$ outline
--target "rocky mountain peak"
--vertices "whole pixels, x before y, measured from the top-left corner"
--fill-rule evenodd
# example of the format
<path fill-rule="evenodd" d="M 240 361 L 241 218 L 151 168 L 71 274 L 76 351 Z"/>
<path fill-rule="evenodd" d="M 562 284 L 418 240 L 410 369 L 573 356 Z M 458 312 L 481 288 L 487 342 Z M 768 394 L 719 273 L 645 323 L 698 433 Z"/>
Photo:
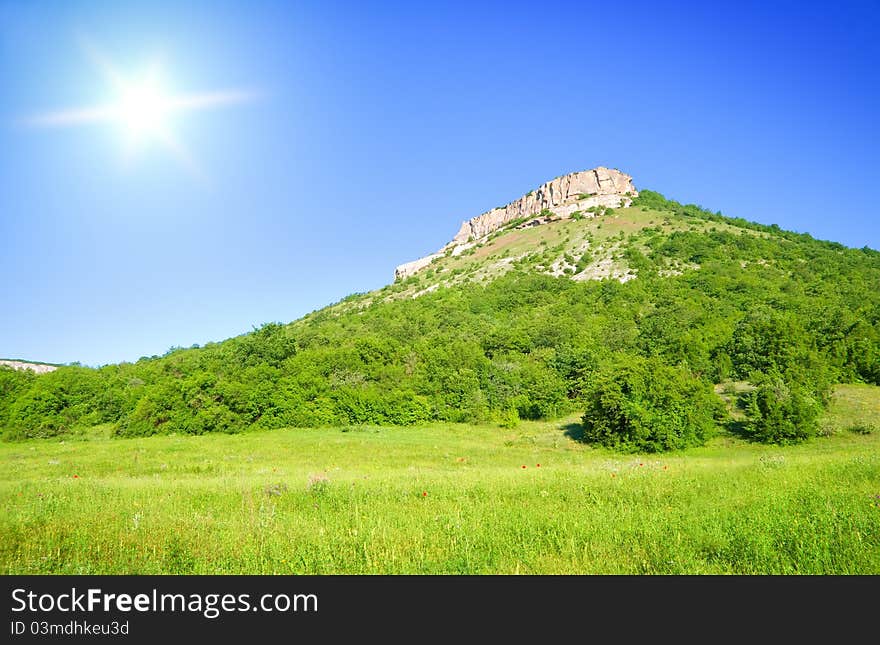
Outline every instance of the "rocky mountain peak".
<path fill-rule="evenodd" d="M 616 169 L 598 167 L 591 170 L 575 172 L 548 181 L 529 193 L 505 206 L 496 208 L 463 222 L 458 232 L 449 243 L 435 253 L 397 267 L 395 271 L 395 279 L 403 279 L 416 273 L 427 266 L 436 258 L 449 253 L 456 255 L 478 243 L 495 231 L 517 220 L 523 220 L 519 226 L 538 225 L 559 219 L 570 218 L 574 212 L 587 217 L 596 216 L 598 207 L 616 208 L 628 206 L 638 194 L 632 183 L 632 177 Z"/>

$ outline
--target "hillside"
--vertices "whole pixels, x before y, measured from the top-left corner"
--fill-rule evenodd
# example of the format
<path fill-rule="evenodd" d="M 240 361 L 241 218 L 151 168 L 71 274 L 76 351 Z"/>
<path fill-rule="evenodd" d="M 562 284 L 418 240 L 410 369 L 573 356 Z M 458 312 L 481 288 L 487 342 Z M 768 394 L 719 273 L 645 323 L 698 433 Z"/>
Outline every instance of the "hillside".
<path fill-rule="evenodd" d="M 545 213 L 537 223 L 509 217 L 480 238 L 468 237 L 381 290 L 353 296 L 287 325 L 271 323 L 249 334 L 195 349 L 175 349 L 164 356 L 100 368 L 63 367 L 45 376 L 0 369 L 0 419 L 6 438 L 52 436 L 80 432 L 100 424 L 119 436 L 177 433 L 238 432 L 246 429 L 296 426 L 407 425 L 432 421 L 516 423 L 521 419 L 545 419 L 578 412 L 619 374 L 662 374 L 672 388 L 715 415 L 699 422 L 700 432 L 737 426 L 711 389 L 736 380 L 785 392 L 784 401 L 826 403 L 830 385 L 842 382 L 880 383 L 880 253 L 867 248 L 854 249 L 670 201 L 657 192 L 643 190 L 624 207 L 599 206 Z M 675 439 L 652 444 L 650 450 L 678 447 Z M 633 403 L 641 414 L 655 413 L 640 402 Z M 798 439 L 797 432 L 776 439 Z"/>
<path fill-rule="evenodd" d="M 486 284 L 512 270 L 551 276 L 565 276 L 576 281 L 612 279 L 623 283 L 638 276 L 638 269 L 625 254 L 631 248 L 649 252 L 645 243 L 650 236 L 655 239 L 676 233 L 712 233 L 723 232 L 765 238 L 770 234 L 758 228 L 743 228 L 721 218 L 710 220 L 685 215 L 675 216 L 668 210 L 643 206 L 633 206 L 628 208 L 606 209 L 580 217 L 552 219 L 538 226 L 526 226 L 516 223 L 501 228 L 457 254 L 448 253 L 435 257 L 421 269 L 360 301 L 372 302 L 371 297 L 382 299 L 417 296 L 444 287 L 475 283 Z M 657 269 L 661 277 L 681 274 L 686 270 L 700 269 L 699 263 L 668 255 Z"/>

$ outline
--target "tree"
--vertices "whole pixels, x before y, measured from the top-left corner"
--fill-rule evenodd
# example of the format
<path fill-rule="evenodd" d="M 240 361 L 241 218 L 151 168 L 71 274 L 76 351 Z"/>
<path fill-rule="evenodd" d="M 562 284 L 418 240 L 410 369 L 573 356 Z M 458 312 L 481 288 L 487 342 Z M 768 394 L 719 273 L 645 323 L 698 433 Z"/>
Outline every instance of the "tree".
<path fill-rule="evenodd" d="M 757 388 L 748 395 L 746 407 L 747 421 L 746 432 L 754 439 L 761 442 L 785 444 L 798 442 L 816 435 L 818 428 L 818 418 L 822 408 L 820 402 L 802 385 L 785 381 L 778 372 L 755 376 Z"/>
<path fill-rule="evenodd" d="M 582 419 L 585 440 L 622 450 L 656 452 L 683 448 L 704 443 L 715 431 L 715 416 L 720 414 L 721 403 L 708 384 L 702 382 L 685 369 L 666 365 L 656 358 L 648 359 L 629 357 L 604 366 L 598 370 L 588 382 L 585 395 L 586 409 Z"/>

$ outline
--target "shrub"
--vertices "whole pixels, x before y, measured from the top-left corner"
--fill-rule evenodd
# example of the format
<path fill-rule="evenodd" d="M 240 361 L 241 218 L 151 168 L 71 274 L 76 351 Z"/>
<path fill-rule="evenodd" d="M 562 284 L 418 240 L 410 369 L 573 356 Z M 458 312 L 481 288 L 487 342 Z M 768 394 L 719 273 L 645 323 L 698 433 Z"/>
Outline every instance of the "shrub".
<path fill-rule="evenodd" d="M 516 409 L 512 407 L 503 412 L 498 415 L 498 427 L 510 429 L 515 428 L 518 426 L 520 420 L 519 415 Z"/>
<path fill-rule="evenodd" d="M 576 264 L 576 272 L 579 273 L 585 270 L 589 264 L 593 261 L 593 257 L 589 251 L 585 251 L 578 260 Z"/>
<path fill-rule="evenodd" d="M 755 377 L 757 388 L 749 394 L 746 400 L 746 413 L 747 417 L 746 432 L 753 439 L 761 442 L 785 444 L 799 442 L 816 435 L 819 429 L 818 419 L 822 408 L 820 403 L 806 387 L 796 383 L 786 382 L 779 373 L 775 372 L 768 375 L 759 375 Z"/>
<path fill-rule="evenodd" d="M 631 358 L 625 361 L 605 366 L 592 375 L 585 386 L 586 411 L 582 418 L 585 440 L 627 451 L 659 452 L 703 444 L 715 431 L 714 415 L 721 409 L 722 404 L 710 387 L 683 368 L 668 366 L 656 359 Z"/>
<path fill-rule="evenodd" d="M 46 438 L 65 434 L 70 431 L 70 424 L 66 415 L 63 400 L 54 392 L 34 388 L 23 396 L 12 406 L 10 414 L 10 424 L 11 429 L 8 433 L 9 438 Z"/>

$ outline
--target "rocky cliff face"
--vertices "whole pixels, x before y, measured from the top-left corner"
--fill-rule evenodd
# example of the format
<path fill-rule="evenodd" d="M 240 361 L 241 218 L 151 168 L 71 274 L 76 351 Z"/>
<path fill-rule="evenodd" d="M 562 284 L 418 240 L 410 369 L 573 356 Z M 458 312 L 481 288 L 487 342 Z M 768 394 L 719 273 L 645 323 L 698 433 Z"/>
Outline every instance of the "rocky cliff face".
<path fill-rule="evenodd" d="M 517 200 L 503 207 L 494 209 L 464 222 L 453 240 L 436 253 L 399 266 L 395 269 L 395 279 L 404 279 L 429 265 L 433 259 L 449 252 L 456 255 L 511 222 L 525 218 L 532 218 L 550 211 L 554 218 L 569 218 L 576 210 L 589 217 L 588 208 L 601 206 L 615 208 L 629 205 L 638 194 L 632 183 L 632 177 L 615 169 L 599 167 L 592 170 L 572 173 L 549 181 Z M 545 217 L 530 223 L 539 224 L 550 220 Z"/>
<path fill-rule="evenodd" d="M 40 374 L 54 371 L 59 368 L 54 365 L 34 363 L 24 361 L 10 360 L 0 360 L 0 365 L 6 366 L 18 370 L 30 370 Z"/>

